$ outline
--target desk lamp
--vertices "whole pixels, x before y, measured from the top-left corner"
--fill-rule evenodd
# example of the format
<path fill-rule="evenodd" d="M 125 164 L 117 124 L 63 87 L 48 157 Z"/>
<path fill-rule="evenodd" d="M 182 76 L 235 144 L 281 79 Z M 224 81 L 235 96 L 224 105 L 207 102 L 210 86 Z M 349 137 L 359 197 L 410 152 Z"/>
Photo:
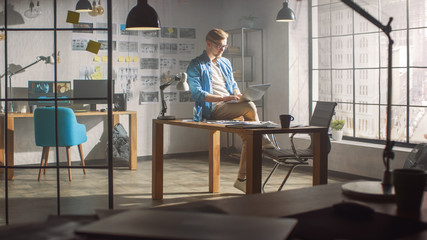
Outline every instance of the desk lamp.
<path fill-rule="evenodd" d="M 176 87 L 178 91 L 179 90 L 187 91 L 189 90 L 189 86 L 187 82 L 187 73 L 183 72 L 176 75 L 167 82 L 165 83 L 160 86 L 160 92 L 162 107 L 162 109 L 157 118 L 157 119 L 166 120 L 173 120 L 176 118 L 173 116 L 165 116 L 165 114 L 167 110 L 167 106 L 166 102 L 164 98 L 164 89 L 165 89 L 169 86 L 176 81 L 178 81 L 178 83 Z"/>
<path fill-rule="evenodd" d="M 9 90 L 10 98 L 13 98 L 12 83 L 11 78 L 12 80 L 12 76 L 16 75 L 16 74 L 24 72 L 25 70 L 26 69 L 40 62 L 40 61 L 44 61 L 46 65 L 47 64 L 53 64 L 55 63 L 55 59 L 53 55 L 51 56 L 38 56 L 34 62 L 24 67 L 22 67 L 19 65 L 10 64 L 9 67 L 8 71 L 9 79 Z M 8 112 L 13 112 L 13 104 L 14 103 L 10 102 L 8 110 Z M 15 67 L 18 66 L 20 67 Z"/>
<path fill-rule="evenodd" d="M 392 49 L 393 41 L 390 35 L 392 30 L 391 25 L 393 19 L 391 16 L 386 26 L 384 25 L 363 9 L 351 0 L 340 0 L 345 4 L 358 13 L 367 20 L 379 28 L 385 33 L 389 40 L 388 49 L 388 64 L 387 109 L 386 141 L 386 145 L 383 154 L 383 160 L 385 167 L 384 175 L 382 182 L 378 181 L 363 181 L 351 182 L 343 185 L 342 188 L 343 192 L 353 196 L 387 199 L 392 199 L 394 196 L 394 189 L 391 181 L 390 160 L 394 158 L 394 154 L 392 150 L 394 143 L 391 139 L 391 113 L 392 91 Z"/>

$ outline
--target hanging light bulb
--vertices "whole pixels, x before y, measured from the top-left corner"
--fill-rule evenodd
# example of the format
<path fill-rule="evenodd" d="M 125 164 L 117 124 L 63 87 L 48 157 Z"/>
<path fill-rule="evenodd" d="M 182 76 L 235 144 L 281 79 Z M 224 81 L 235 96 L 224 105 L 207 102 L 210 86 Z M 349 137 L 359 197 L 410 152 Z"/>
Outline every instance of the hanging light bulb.
<path fill-rule="evenodd" d="M 98 15 L 99 16 L 103 14 L 104 13 L 104 9 L 101 5 L 101 0 L 99 0 L 98 3 L 97 9 Z"/>
<path fill-rule="evenodd" d="M 37 5 L 36 7 L 34 3 L 32 0 L 31 0 L 29 5 L 29 9 L 28 9 L 24 12 L 24 16 L 28 18 L 35 18 L 39 16 L 41 12 L 40 8 L 40 4 L 38 0 Z"/>
<path fill-rule="evenodd" d="M 34 9 L 37 14 L 40 15 L 42 12 L 40 5 L 40 1 L 37 1 L 36 7 Z"/>
<path fill-rule="evenodd" d="M 94 0 L 92 4 L 92 11 L 89 12 L 89 15 L 95 17 L 98 15 L 96 4 L 96 1 Z"/>

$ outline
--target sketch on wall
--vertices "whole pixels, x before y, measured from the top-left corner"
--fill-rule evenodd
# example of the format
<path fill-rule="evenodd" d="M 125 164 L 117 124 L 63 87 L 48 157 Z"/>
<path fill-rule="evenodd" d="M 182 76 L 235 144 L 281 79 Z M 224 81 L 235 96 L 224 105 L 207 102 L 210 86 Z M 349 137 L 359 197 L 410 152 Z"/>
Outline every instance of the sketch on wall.
<path fill-rule="evenodd" d="M 141 58 L 140 61 L 140 69 L 159 69 L 159 59 L 157 58 Z"/>
<path fill-rule="evenodd" d="M 177 28 L 171 27 L 161 27 L 160 33 L 161 31 L 161 37 L 164 38 L 177 38 L 178 36 Z"/>
<path fill-rule="evenodd" d="M 177 102 L 177 92 L 164 92 L 164 98 L 166 102 Z"/>
<path fill-rule="evenodd" d="M 108 50 L 108 41 L 106 40 L 98 40 L 99 43 L 101 43 L 100 51 L 104 51 Z M 112 42 L 112 50 L 115 51 L 116 51 L 117 42 L 114 39 Z"/>
<path fill-rule="evenodd" d="M 136 79 L 137 79 L 138 75 L 138 70 L 137 68 L 127 67 L 120 67 L 119 70 L 117 79 L 115 85 L 116 87 L 115 92 L 126 93 L 128 98 L 128 100 L 132 100 L 134 96 L 133 91 Z"/>
<path fill-rule="evenodd" d="M 177 54 L 178 51 L 177 50 L 178 46 L 177 43 L 160 43 L 160 53 L 163 54 Z"/>
<path fill-rule="evenodd" d="M 180 38 L 187 39 L 196 39 L 196 30 L 193 28 L 180 28 L 179 32 Z"/>
<path fill-rule="evenodd" d="M 72 32 L 77 33 L 93 33 L 93 23 L 81 22 L 82 23 L 74 24 L 73 23 L 73 28 Z M 86 27 L 89 30 L 85 30 Z"/>
<path fill-rule="evenodd" d="M 108 29 L 108 27 L 107 23 L 96 23 L 96 28 L 104 29 Z M 117 24 L 113 23 L 112 26 L 112 33 L 113 35 L 117 35 Z M 103 31 L 98 30 L 98 31 L 95 32 L 98 34 L 105 34 L 105 36 L 108 32 L 107 30 Z"/>
<path fill-rule="evenodd" d="M 129 41 L 121 41 L 119 42 L 118 51 L 121 52 L 128 52 L 137 53 L 138 51 L 138 44 L 137 42 Z"/>
<path fill-rule="evenodd" d="M 149 43 L 141 43 L 140 46 L 140 52 L 144 54 L 157 54 L 158 52 L 158 44 L 156 43 L 153 44 Z"/>
<path fill-rule="evenodd" d="M 140 91 L 139 96 L 139 103 L 140 105 L 146 103 L 155 103 L 159 102 L 159 91 Z"/>
<path fill-rule="evenodd" d="M 190 91 L 180 91 L 179 94 L 179 102 L 194 102 L 194 99 L 193 99 Z"/>
<path fill-rule="evenodd" d="M 147 88 L 158 87 L 159 85 L 159 80 L 158 76 L 141 76 L 140 79 L 139 85 L 142 87 Z"/>
<path fill-rule="evenodd" d="M 195 44 L 193 43 L 180 43 L 178 46 L 178 53 L 181 54 L 189 54 L 193 55 L 195 52 Z"/>
<path fill-rule="evenodd" d="M 159 36 L 159 31 L 141 31 L 141 36 L 145 38 L 158 38 Z"/>
<path fill-rule="evenodd" d="M 89 41 L 89 39 L 72 39 L 71 43 L 72 45 L 72 50 L 75 51 L 86 51 L 87 46 Z"/>
<path fill-rule="evenodd" d="M 190 62 L 190 60 L 179 60 L 179 71 L 184 72 L 186 71 Z"/>

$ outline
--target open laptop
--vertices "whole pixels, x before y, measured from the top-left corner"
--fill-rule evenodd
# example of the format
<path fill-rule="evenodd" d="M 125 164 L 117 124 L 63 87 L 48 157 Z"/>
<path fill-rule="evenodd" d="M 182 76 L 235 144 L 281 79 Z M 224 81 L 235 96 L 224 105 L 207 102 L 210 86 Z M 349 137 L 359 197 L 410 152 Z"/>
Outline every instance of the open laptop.
<path fill-rule="evenodd" d="M 267 90 L 271 85 L 269 82 L 268 84 L 264 84 L 254 85 L 248 86 L 245 91 L 241 97 L 238 101 L 238 102 L 251 101 L 257 101 L 261 99 Z"/>
<path fill-rule="evenodd" d="M 210 239 L 245 239 L 282 240 L 287 238 L 297 224 L 297 220 L 289 218 L 277 218 L 245 216 L 210 213 L 203 213 L 157 210 L 131 210 L 114 215 L 86 225 L 77 229 L 76 233 L 88 236 L 89 238 L 112 239 L 194 239 L 203 240 Z"/>

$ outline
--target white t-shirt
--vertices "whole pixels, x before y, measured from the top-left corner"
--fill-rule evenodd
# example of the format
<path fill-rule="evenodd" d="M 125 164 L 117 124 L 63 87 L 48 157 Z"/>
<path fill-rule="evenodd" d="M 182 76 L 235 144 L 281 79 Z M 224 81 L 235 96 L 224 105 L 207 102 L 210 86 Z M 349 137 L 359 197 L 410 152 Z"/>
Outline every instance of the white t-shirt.
<path fill-rule="evenodd" d="M 225 80 L 219 67 L 217 63 L 216 62 L 212 62 L 211 66 L 212 70 L 212 83 L 213 93 L 214 95 L 225 96 L 229 96 L 230 94 L 227 89 L 225 84 Z M 212 103 L 213 109 L 218 103 L 222 103 L 220 102 L 214 102 Z"/>

